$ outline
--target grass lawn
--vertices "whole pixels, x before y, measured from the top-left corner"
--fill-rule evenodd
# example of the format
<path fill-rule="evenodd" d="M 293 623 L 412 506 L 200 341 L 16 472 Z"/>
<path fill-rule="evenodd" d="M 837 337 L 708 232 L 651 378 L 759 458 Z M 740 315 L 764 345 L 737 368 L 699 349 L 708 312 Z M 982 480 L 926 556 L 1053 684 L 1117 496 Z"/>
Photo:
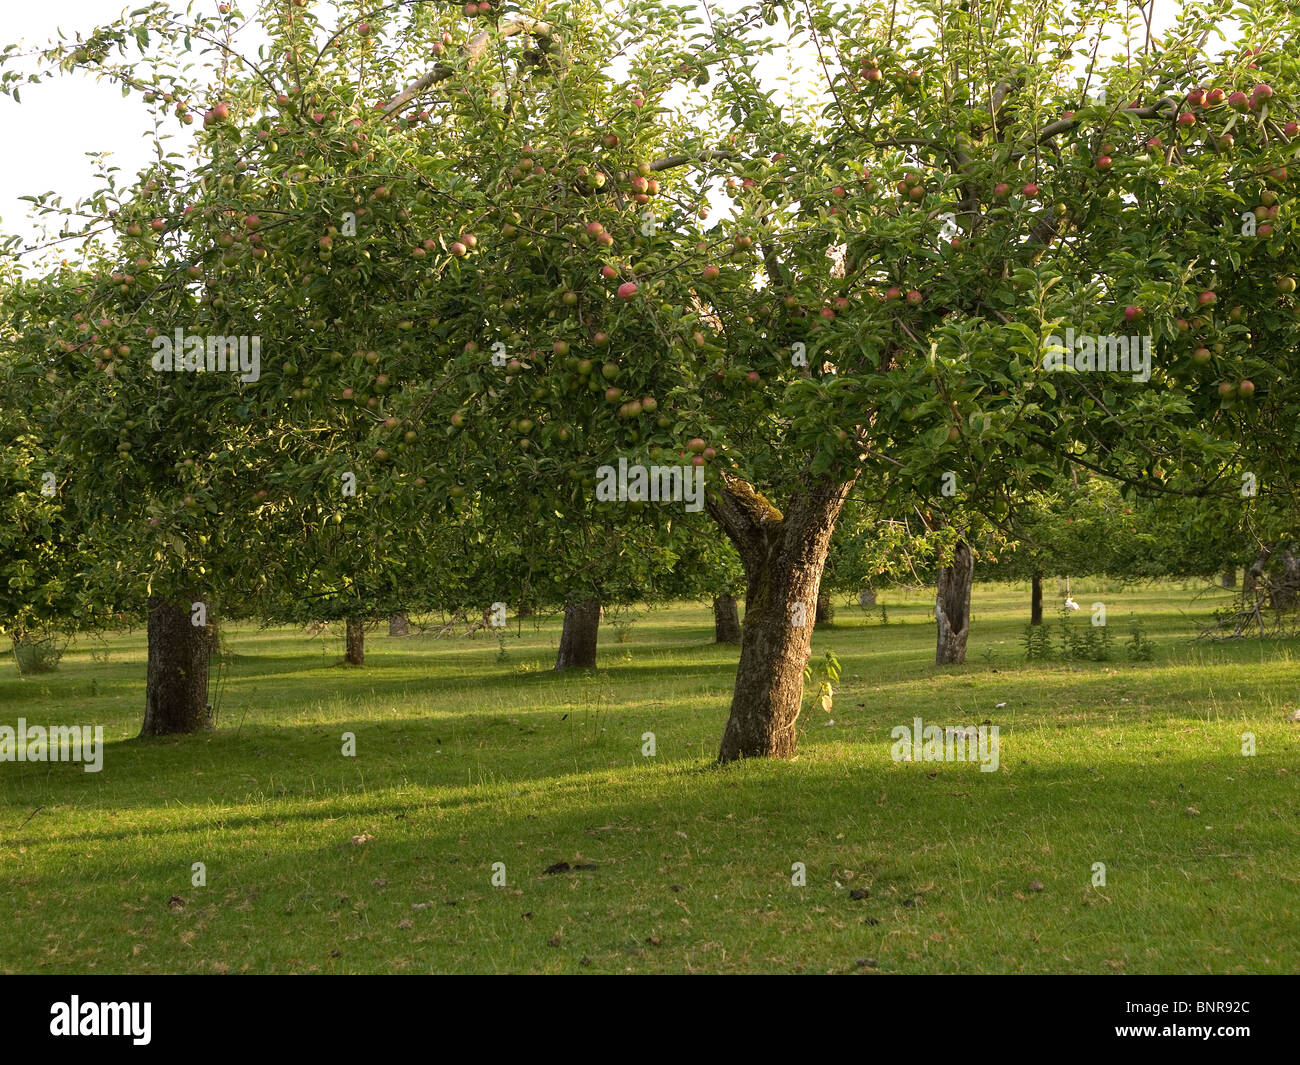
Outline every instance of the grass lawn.
<path fill-rule="evenodd" d="M 622 644 L 605 624 L 597 674 L 553 674 L 558 618 L 510 631 L 503 662 L 494 639 L 369 636 L 365 668 L 340 667 L 341 643 L 285 628 L 233 627 L 217 694 L 219 730 L 207 734 L 142 742 L 144 631 L 77 643 L 54 674 L 19 679 L 11 655 L 0 658 L 0 724 L 103 724 L 107 749 L 100 774 L 69 764 L 0 763 L 0 972 L 1072 972 L 1300 972 L 1300 726 L 1286 722 L 1300 692 L 1296 642 L 1192 643 L 1213 599 L 1194 600 L 1192 583 L 1127 590 L 1074 582 L 1083 627 L 1092 601 L 1106 601 L 1115 647 L 1111 662 L 1026 664 L 1019 640 L 1028 612 L 1027 586 L 977 586 L 968 666 L 935 669 L 932 592 L 883 592 L 890 623 L 849 606 L 813 638 L 814 661 L 830 646 L 844 667 L 832 714 L 804 709 L 797 760 L 714 768 L 738 649 L 714 646 L 707 603 L 645 612 Z M 1001 729 L 1000 766 L 891 760 L 891 729 L 918 717 L 941 726 L 991 722 Z M 1132 609 L 1157 645 L 1153 662 L 1131 663 L 1123 650 Z M 191 885 L 193 863 L 205 863 L 207 886 Z M 642 757 L 643 733 L 654 732 L 657 755 Z M 1258 754 L 1242 756 L 1243 732 L 1254 733 Z M 341 755 L 345 732 L 355 733 L 356 757 Z M 791 884 L 795 862 L 806 866 L 806 887 Z M 1105 863 L 1106 886 L 1092 886 L 1096 862 Z M 505 887 L 491 884 L 496 862 L 505 863 Z"/>

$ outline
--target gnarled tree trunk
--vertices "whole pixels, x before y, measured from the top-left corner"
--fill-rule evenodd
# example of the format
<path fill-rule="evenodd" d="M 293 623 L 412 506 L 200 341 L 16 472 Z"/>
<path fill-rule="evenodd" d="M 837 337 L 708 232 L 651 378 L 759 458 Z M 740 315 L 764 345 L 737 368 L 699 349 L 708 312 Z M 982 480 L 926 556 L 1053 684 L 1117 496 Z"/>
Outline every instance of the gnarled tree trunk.
<path fill-rule="evenodd" d="M 555 668 L 561 670 L 568 668 L 595 668 L 601 605 L 598 598 L 590 598 L 579 602 L 566 603 L 563 628 Z"/>
<path fill-rule="evenodd" d="M 728 594 L 714 597 L 713 604 L 715 623 L 715 642 L 719 644 L 737 644 L 741 642 L 742 635 L 738 612 L 738 605 L 735 596 Z"/>
<path fill-rule="evenodd" d="M 969 630 L 971 589 L 973 580 L 973 556 L 965 541 L 958 541 L 952 562 L 940 571 L 936 599 L 937 640 L 936 665 L 964 664 Z"/>
<path fill-rule="evenodd" d="M 1041 572 L 1035 572 L 1032 577 L 1031 594 L 1031 625 L 1038 626 L 1042 624 L 1043 614 L 1043 599 L 1042 576 Z"/>
<path fill-rule="evenodd" d="M 389 617 L 389 636 L 393 637 L 408 636 L 410 631 L 408 616 L 404 613 L 397 613 Z"/>
<path fill-rule="evenodd" d="M 345 640 L 345 663 L 352 666 L 362 666 L 364 662 L 364 624 L 362 619 L 350 617 L 346 619 Z"/>
<path fill-rule="evenodd" d="M 192 624 L 191 603 L 152 597 L 148 600 L 146 706 L 140 737 L 190 733 L 213 727 L 207 698 L 209 658 L 215 640 L 212 623 L 199 626 Z"/>
<path fill-rule="evenodd" d="M 803 671 L 808 659 L 819 588 L 834 527 L 853 482 L 841 482 L 823 475 L 795 498 L 784 516 L 747 482 L 722 471 L 722 491 L 711 494 L 705 505 L 738 549 L 745 570 L 747 585 L 740 658 L 730 712 L 719 752 L 720 763 L 747 757 L 791 757 L 796 749 L 796 727 L 803 694 Z"/>

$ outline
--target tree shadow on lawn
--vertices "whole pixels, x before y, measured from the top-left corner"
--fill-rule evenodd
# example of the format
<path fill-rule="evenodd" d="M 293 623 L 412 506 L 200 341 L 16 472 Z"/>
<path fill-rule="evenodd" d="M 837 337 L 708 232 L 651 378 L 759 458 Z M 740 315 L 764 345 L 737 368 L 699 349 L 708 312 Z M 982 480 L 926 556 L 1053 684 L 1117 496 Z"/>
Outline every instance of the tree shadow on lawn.
<path fill-rule="evenodd" d="M 1297 866 L 1297 830 L 1269 812 L 1290 793 L 1271 768 L 1244 773 L 1232 762 L 1235 790 L 1194 819 L 1183 810 L 1205 760 L 1191 757 L 1158 765 L 1109 766 L 1103 779 L 1080 764 L 984 775 L 974 766 L 932 768 L 877 761 L 846 776 L 843 763 L 747 763 L 716 770 L 687 765 L 557 775 L 535 790 L 508 782 L 485 789 L 448 789 L 432 807 L 418 797 L 302 796 L 317 808 L 293 809 L 299 798 L 279 800 L 262 816 L 226 815 L 203 804 L 186 824 L 5 841 L 30 848 L 28 862 L 50 845 L 85 846 L 73 870 L 23 877 L 24 890 L 47 899 L 65 898 L 71 880 L 97 883 L 97 907 L 108 915 L 116 898 L 137 905 L 142 894 L 177 890 L 212 911 L 204 923 L 209 942 L 245 943 L 250 920 L 280 928 L 285 907 L 303 896 L 306 870 L 312 898 L 337 909 L 336 899 L 365 899 L 372 916 L 411 917 L 413 904 L 434 909 L 422 919 L 453 933 L 471 915 L 536 911 L 539 917 L 572 921 L 572 936 L 594 915 L 624 918 L 599 933 L 613 950 L 621 928 L 646 922 L 677 930 L 676 900 L 685 904 L 701 932 L 680 928 L 674 937 L 733 935 L 765 927 L 764 913 L 805 930 L 810 905 L 824 905 L 843 942 L 862 937 L 864 914 L 877 914 L 883 936 L 898 927 L 980 932 L 990 906 L 1015 906 L 1000 918 L 1026 928 L 1025 952 L 1040 932 L 1129 938 L 1119 912 L 1085 902 L 1092 862 L 1104 862 L 1127 913 L 1142 912 L 1134 899 L 1216 943 L 1224 907 L 1252 910 L 1259 926 L 1277 917 L 1250 897 L 1251 880 L 1276 883 L 1278 871 Z M 180 874 L 197 855 L 226 886 L 205 897 Z M 490 888 L 491 863 L 504 860 L 511 894 Z M 789 887 L 792 861 L 807 865 L 808 894 Z M 116 843 L 137 840 L 143 852 L 124 869 Z M 239 894 L 257 899 L 256 912 L 232 904 Z M 1141 942 L 1158 941 L 1159 930 L 1144 923 Z M 651 921 L 654 906 L 673 915 L 665 922 Z M 361 846 L 348 841 L 363 831 L 372 837 Z M 1040 881 L 1041 902 L 1028 885 Z M 571 869 L 547 875 L 561 861 Z"/>
<path fill-rule="evenodd" d="M 152 809 L 179 795 L 208 822 L 221 805 L 266 804 L 266 814 L 220 817 L 224 828 L 287 820 L 313 821 L 319 814 L 275 809 L 298 802 L 348 806 L 347 816 L 382 815 L 432 802 L 442 811 L 501 801 L 505 792 L 541 797 L 552 791 L 599 790 L 599 784 L 636 785 L 662 773 L 698 789 L 751 791 L 758 779 L 795 788 L 764 799 L 760 790 L 742 805 L 746 813 L 825 803 L 836 793 L 850 793 L 855 809 L 870 815 L 884 787 L 921 797 L 936 794 L 944 815 L 966 822 L 965 800 L 1068 785 L 1110 801 L 1160 792 L 1166 802 L 1190 802 L 1207 765 L 1220 764 L 1240 781 L 1274 782 L 1274 787 L 1238 789 L 1257 799 L 1262 790 L 1288 794 L 1270 759 L 1243 759 L 1233 743 L 1186 752 L 1162 751 L 1156 761 L 1135 741 L 1123 760 L 1107 760 L 1107 751 L 1094 747 L 1082 761 L 1066 760 L 1058 743 L 1034 743 L 1039 729 L 1029 728 L 1021 745 L 1012 729 L 1002 730 L 1001 770 L 986 773 L 970 763 L 891 761 L 892 739 L 883 725 L 870 738 L 802 737 L 804 756 L 794 761 L 756 760 L 721 767 L 692 757 L 632 765 L 609 762 L 609 749 L 577 748 L 596 763 L 565 773 L 541 772 L 535 761 L 570 762 L 576 750 L 568 738 L 554 734 L 535 747 L 496 748 L 497 765 L 485 768 L 472 730 L 483 723 L 466 716 L 459 727 L 469 732 L 439 747 L 432 736 L 412 737 L 412 723 L 339 722 L 337 726 L 280 726 L 238 736 L 218 732 L 105 745 L 105 771 L 86 775 L 79 764 L 19 763 L 6 767 L 12 810 L 25 810 L 33 797 L 46 807 L 94 808 L 105 791 L 112 797 L 111 811 Z M 356 732 L 368 759 L 340 766 L 338 728 Z M 351 806 L 352 801 L 378 788 L 411 790 L 425 797 Z M 64 840 L 117 839 L 141 835 L 135 828 L 118 833 L 93 832 L 60 837 Z M 467 786 L 465 775 L 477 771 L 491 782 Z M 9 845 L 38 845 L 46 840 L 31 838 L 2 840 Z M 951 805 L 943 798 L 949 785 L 961 787 Z M 891 796 L 890 807 L 908 809 L 908 803 Z M 192 830 L 176 826 L 156 831 L 167 834 Z M 23 800 L 25 786 L 42 793 Z M 1239 726 L 1225 722 L 1232 740 Z M 166 807 L 167 816 L 184 807 Z"/>

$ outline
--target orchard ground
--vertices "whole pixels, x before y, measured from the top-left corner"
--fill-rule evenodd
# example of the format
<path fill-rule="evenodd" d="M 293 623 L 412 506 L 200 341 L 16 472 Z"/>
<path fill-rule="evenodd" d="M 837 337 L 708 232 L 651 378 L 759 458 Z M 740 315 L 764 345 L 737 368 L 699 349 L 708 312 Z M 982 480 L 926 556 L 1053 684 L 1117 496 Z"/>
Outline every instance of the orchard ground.
<path fill-rule="evenodd" d="M 1300 968 L 1300 729 L 1286 720 L 1300 693 L 1300 643 L 1191 643 L 1215 597 L 1193 602 L 1193 583 L 1129 589 L 1074 582 L 1081 627 L 1094 600 L 1107 602 L 1115 659 L 1104 663 L 1025 663 L 1019 640 L 1028 612 L 1028 587 L 976 584 L 968 665 L 934 668 L 933 592 L 883 592 L 890 620 L 839 604 L 835 625 L 814 635 L 813 664 L 831 647 L 844 667 L 832 714 L 804 707 L 797 759 L 712 766 L 728 705 L 737 648 L 714 646 L 707 603 L 646 612 L 622 644 L 604 623 L 597 674 L 552 674 L 559 620 L 526 621 L 500 661 L 496 639 L 369 636 L 364 669 L 339 667 L 341 644 L 288 629 L 231 628 L 215 733 L 138 742 L 143 699 L 144 631 L 78 643 L 56 673 L 20 680 L 10 655 L 0 661 L 2 722 L 104 724 L 108 744 L 102 773 L 67 764 L 3 764 L 0 800 L 0 972 L 772 972 L 1293 972 Z M 891 729 L 917 718 L 933 724 L 999 724 L 1002 766 L 891 761 Z M 1153 662 L 1127 661 L 1128 611 L 1136 610 L 1157 647 Z M 341 756 L 343 732 L 356 733 L 356 757 Z M 205 863 L 207 886 L 191 886 L 193 863 Z M 643 733 L 655 733 L 657 756 L 642 756 Z M 1258 754 L 1243 756 L 1242 733 L 1255 733 Z M 792 885 L 793 863 L 805 863 L 807 886 Z M 505 863 L 505 887 L 491 886 L 495 862 Z M 1096 862 L 1105 863 L 1106 886 L 1093 886 Z"/>

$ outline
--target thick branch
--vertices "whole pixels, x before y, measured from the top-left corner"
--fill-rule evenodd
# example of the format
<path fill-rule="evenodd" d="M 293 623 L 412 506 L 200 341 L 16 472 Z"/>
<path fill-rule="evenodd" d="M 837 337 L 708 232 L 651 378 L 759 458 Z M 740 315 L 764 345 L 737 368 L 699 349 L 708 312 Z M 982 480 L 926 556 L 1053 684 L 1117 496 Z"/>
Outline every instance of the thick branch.
<path fill-rule="evenodd" d="M 434 68 L 411 84 L 394 98 L 383 110 L 387 117 L 400 110 L 415 97 L 429 87 L 453 76 L 456 69 L 445 64 L 437 64 Z M 504 23 L 495 31 L 502 39 L 524 33 L 540 38 L 548 38 L 552 33 L 552 27 L 545 22 L 523 18 Z M 477 62 L 485 53 L 492 34 L 492 30 L 483 30 L 476 34 L 463 46 L 462 53 L 470 64 Z"/>
<path fill-rule="evenodd" d="M 782 513 L 748 482 L 725 471 L 721 471 L 722 489 L 709 494 L 706 500 L 706 508 L 711 517 L 720 525 L 747 564 L 766 553 L 773 537 L 780 536 L 784 520 Z"/>

